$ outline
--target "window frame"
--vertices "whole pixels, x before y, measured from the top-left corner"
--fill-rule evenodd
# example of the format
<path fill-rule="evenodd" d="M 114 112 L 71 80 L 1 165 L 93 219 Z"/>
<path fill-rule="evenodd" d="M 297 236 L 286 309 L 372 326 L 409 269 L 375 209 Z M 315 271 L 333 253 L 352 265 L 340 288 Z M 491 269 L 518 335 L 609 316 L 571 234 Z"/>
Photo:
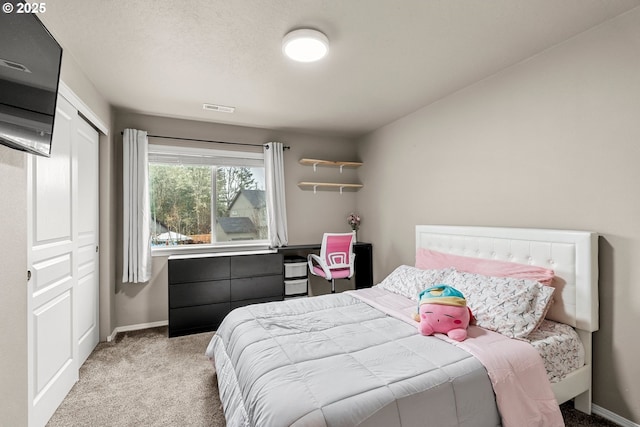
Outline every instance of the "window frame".
<path fill-rule="evenodd" d="M 265 168 L 263 152 L 231 150 L 226 150 L 211 148 L 157 144 L 148 144 L 148 166 L 153 163 L 198 165 L 225 166 L 240 166 Z M 261 240 L 249 240 L 221 242 L 191 245 L 179 245 L 163 247 L 151 247 L 151 257 L 159 256 L 197 254 L 239 252 L 271 249 L 269 238 Z M 267 206 L 265 206 L 267 218 L 271 215 Z M 148 191 L 151 198 L 151 185 L 149 185 Z M 212 190 L 212 200 L 216 193 Z M 240 165 L 233 161 L 239 159 Z M 217 159 L 220 163 L 213 163 Z M 265 179 L 265 192 L 267 184 Z M 190 160 L 185 162 L 186 158 Z M 269 224 L 267 220 L 267 229 Z"/>

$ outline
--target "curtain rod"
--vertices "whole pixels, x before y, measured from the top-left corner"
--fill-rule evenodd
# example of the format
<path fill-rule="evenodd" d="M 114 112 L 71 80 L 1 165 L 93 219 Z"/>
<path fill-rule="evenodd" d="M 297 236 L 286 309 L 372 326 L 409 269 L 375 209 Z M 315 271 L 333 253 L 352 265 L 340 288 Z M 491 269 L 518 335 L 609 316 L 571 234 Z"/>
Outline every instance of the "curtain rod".
<path fill-rule="evenodd" d="M 168 136 L 154 135 L 148 134 L 147 137 L 150 138 L 171 139 L 187 141 L 202 142 L 221 144 L 235 145 L 242 146 L 246 146 L 263 147 L 267 144 L 255 144 L 247 143 L 231 142 L 223 141 L 209 140 L 190 138 L 174 137 Z M 283 149 L 286 150 L 290 149 L 290 146 L 283 146 Z M 120 133 L 123 135 L 123 132 Z"/>

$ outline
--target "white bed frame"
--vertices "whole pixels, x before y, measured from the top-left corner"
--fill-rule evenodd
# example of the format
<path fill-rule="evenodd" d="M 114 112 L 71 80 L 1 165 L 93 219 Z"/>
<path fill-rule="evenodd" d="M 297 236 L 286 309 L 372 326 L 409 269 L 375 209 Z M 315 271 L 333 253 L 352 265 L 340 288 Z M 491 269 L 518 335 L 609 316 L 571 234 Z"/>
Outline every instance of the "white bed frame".
<path fill-rule="evenodd" d="M 598 330 L 598 234 L 592 232 L 565 230 L 511 228 L 457 226 L 418 225 L 416 229 L 416 249 L 424 248 L 446 253 L 478 258 L 492 259 L 539 266 L 552 269 L 556 274 L 552 285 L 556 288 L 553 305 L 546 318 L 573 326 L 578 333 L 585 349 L 585 365 L 572 373 L 560 382 L 551 385 L 559 404 L 574 398 L 575 408 L 590 415 L 592 396 L 591 386 L 592 378 L 592 333 Z"/>

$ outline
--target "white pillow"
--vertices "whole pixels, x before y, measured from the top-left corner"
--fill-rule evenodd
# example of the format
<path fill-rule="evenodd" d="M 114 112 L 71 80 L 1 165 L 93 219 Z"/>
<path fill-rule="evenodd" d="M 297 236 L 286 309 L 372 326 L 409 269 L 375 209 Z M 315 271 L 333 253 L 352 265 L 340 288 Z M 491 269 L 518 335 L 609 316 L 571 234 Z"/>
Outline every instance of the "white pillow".
<path fill-rule="evenodd" d="M 452 286 L 462 292 L 475 318 L 478 326 L 497 332 L 512 338 L 525 338 L 540 325 L 552 302 L 554 288 L 532 280 L 504 277 L 494 277 L 457 271 L 453 271 L 447 277 L 443 279 L 443 283 Z"/>
<path fill-rule="evenodd" d="M 406 265 L 401 265 L 386 277 L 377 287 L 398 294 L 418 302 L 418 296 L 420 292 L 428 288 L 437 284 L 443 283 L 443 279 L 451 273 L 454 269 L 425 270 Z"/>

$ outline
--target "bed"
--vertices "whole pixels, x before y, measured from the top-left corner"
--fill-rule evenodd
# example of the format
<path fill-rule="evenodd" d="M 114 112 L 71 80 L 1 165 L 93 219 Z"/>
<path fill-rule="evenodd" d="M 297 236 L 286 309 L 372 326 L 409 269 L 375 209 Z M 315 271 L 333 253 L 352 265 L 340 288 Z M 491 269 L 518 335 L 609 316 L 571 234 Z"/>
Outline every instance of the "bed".
<path fill-rule="evenodd" d="M 212 360 L 217 372 L 220 394 L 228 426 L 396 426 L 429 425 L 440 426 L 563 425 L 557 417 L 557 405 L 573 398 L 576 409 L 591 413 L 591 334 L 598 329 L 597 274 L 597 234 L 589 232 L 557 230 L 416 225 L 416 252 L 427 250 L 473 258 L 506 261 L 517 264 L 543 267 L 553 270 L 553 303 L 546 313 L 546 324 L 536 326 L 543 346 L 548 346 L 556 325 L 568 325 L 576 332 L 581 345 L 581 360 L 571 372 L 560 372 L 551 384 L 539 366 L 529 369 L 539 383 L 519 388 L 531 398 L 508 396 L 522 402 L 541 401 L 538 408 L 523 408 L 541 412 L 556 410 L 553 414 L 534 415 L 525 423 L 508 418 L 504 395 L 495 379 L 495 371 L 490 362 L 494 356 L 481 353 L 502 345 L 524 348 L 540 361 L 537 350 L 523 339 L 511 339 L 475 326 L 469 328 L 471 338 L 458 345 L 437 336 L 423 337 L 407 314 L 416 308 L 414 302 L 385 288 L 382 283 L 368 290 L 249 306 L 235 310 L 226 317 L 205 352 Z M 482 349 L 472 345 L 496 336 L 498 340 Z M 510 377 L 525 377 L 526 373 L 518 372 Z"/>

